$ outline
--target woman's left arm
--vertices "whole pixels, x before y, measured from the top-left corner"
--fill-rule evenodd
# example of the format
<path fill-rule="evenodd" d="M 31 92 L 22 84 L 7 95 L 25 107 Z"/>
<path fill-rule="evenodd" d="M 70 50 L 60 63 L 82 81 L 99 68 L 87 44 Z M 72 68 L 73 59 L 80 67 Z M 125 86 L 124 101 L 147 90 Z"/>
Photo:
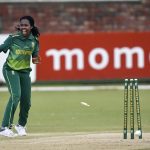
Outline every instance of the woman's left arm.
<path fill-rule="evenodd" d="M 41 58 L 39 54 L 39 42 L 37 40 L 35 47 L 35 48 L 32 54 L 32 62 L 33 64 L 37 64 L 41 63 Z"/>

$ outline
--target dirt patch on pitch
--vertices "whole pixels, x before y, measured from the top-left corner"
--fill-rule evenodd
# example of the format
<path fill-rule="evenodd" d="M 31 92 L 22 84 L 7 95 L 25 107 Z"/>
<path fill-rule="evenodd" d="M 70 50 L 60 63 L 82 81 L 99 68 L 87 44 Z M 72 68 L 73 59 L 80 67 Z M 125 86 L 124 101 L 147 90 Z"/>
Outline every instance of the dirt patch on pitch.
<path fill-rule="evenodd" d="M 107 150 L 149 150 L 150 148 L 150 133 L 145 133 L 143 134 L 143 138 L 142 140 L 137 138 L 137 136 L 134 140 L 126 139 L 128 140 L 123 140 L 122 138 L 122 134 L 118 133 L 61 133 L 57 134 L 47 133 L 42 133 L 40 134 L 29 134 L 28 136 L 24 137 L 18 137 L 12 138 L 0 137 L 0 150 L 51 150 L 98 150 L 102 149 Z"/>

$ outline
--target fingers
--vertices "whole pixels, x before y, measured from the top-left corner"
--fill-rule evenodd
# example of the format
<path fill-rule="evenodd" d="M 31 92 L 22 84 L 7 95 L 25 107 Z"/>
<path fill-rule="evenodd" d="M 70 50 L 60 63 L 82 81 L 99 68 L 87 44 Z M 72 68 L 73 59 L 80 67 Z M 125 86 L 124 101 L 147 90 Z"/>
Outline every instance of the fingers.
<path fill-rule="evenodd" d="M 39 56 L 35 57 L 34 58 L 33 56 L 32 61 L 33 64 L 37 64 L 41 63 L 41 57 Z"/>

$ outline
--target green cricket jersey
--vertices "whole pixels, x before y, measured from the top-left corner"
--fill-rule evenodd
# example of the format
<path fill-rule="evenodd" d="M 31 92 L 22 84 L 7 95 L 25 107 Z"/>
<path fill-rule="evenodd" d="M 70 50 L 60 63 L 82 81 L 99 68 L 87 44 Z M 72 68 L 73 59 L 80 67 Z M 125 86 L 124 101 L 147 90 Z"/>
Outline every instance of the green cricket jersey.
<path fill-rule="evenodd" d="M 38 55 L 39 49 L 39 44 L 37 38 L 30 34 L 28 38 L 24 37 L 21 32 L 18 32 L 18 33 L 10 35 L 9 36 L 1 46 L 0 44 L 0 52 L 2 51 L 6 53 L 9 49 L 9 53 L 5 64 L 6 65 L 12 69 L 17 70 L 31 70 L 30 65 L 31 56 L 34 57 L 36 57 Z"/>

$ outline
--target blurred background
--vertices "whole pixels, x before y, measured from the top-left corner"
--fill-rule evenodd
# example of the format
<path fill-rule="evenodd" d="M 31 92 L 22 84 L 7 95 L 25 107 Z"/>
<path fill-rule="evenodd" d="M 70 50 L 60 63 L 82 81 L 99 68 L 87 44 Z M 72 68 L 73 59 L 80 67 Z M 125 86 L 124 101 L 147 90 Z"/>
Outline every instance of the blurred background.
<path fill-rule="evenodd" d="M 37 26 L 41 32 L 40 43 L 40 52 L 42 59 L 42 64 L 35 66 L 33 64 L 32 79 L 33 82 L 47 83 L 48 82 L 82 82 L 89 83 L 114 82 L 116 83 L 125 78 L 139 78 L 143 82 L 149 82 L 150 76 L 149 65 L 150 67 L 150 51 L 149 47 L 150 31 L 150 0 L 32 0 L 28 1 L 8 0 L 0 0 L 0 43 L 2 43 L 7 36 L 15 31 L 15 27 L 18 23 L 19 17 L 26 15 L 30 15 L 34 17 Z M 0 60 L 0 67 L 1 69 L 6 57 L 1 53 Z M 4 81 L 1 73 L 0 75 L 0 82 Z"/>

